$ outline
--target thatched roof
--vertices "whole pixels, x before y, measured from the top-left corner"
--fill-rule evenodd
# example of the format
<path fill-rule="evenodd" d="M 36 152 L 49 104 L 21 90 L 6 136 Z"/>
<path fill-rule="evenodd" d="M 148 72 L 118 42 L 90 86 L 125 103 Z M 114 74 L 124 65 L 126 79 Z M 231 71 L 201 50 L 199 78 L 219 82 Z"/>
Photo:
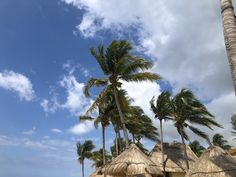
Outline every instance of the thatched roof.
<path fill-rule="evenodd" d="M 97 168 L 95 172 L 94 172 L 88 177 L 104 177 L 104 175 L 102 171 L 102 168 Z M 114 176 L 106 175 L 106 177 L 112 177 Z"/>
<path fill-rule="evenodd" d="M 162 173 L 160 169 L 149 159 L 149 157 L 144 154 L 136 145 L 132 144 L 129 147 L 118 156 L 112 160 L 112 162 L 105 167 L 105 173 L 109 175 L 118 176 L 130 176 L 142 174 L 150 174 L 154 176 L 162 175 Z"/>
<path fill-rule="evenodd" d="M 230 155 L 235 156 L 236 156 L 236 147 L 231 148 L 229 151 L 228 151 Z"/>
<path fill-rule="evenodd" d="M 186 164 L 184 154 L 184 146 L 181 144 L 172 144 L 164 143 L 163 146 L 164 151 L 165 169 L 166 172 L 185 172 L 187 168 L 186 169 Z M 162 159 L 161 146 L 158 144 L 157 144 L 150 153 L 150 157 L 153 162 L 161 169 L 163 169 L 162 163 Z M 189 164 L 190 168 L 197 159 L 198 159 L 196 155 L 194 153 L 188 145 L 187 147 L 186 145 Z"/>
<path fill-rule="evenodd" d="M 236 175 L 236 160 L 230 155 L 222 149 L 220 147 L 212 146 L 205 151 L 190 170 L 189 171 L 186 176 L 187 177 L 235 177 Z"/>

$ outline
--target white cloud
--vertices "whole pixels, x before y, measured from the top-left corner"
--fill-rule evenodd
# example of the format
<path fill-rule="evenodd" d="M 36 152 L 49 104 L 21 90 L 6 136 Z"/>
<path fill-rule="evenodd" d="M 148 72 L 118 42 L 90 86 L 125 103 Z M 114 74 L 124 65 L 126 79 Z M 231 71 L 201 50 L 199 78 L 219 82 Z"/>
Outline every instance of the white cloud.
<path fill-rule="evenodd" d="M 12 71 L 11 71 L 6 70 L 1 73 L 0 74 L 0 87 L 7 90 L 17 93 L 21 100 L 22 99 L 23 99 L 27 101 L 31 101 L 35 96 L 32 84 L 30 80 L 25 76 L 19 73 Z"/>
<path fill-rule="evenodd" d="M 63 133 L 63 131 L 59 129 L 55 128 L 51 129 L 52 132 L 59 133 Z"/>
<path fill-rule="evenodd" d="M 76 116 L 79 116 L 85 113 L 85 112 L 91 104 L 92 102 L 92 100 L 85 97 L 83 91 L 85 84 L 83 83 L 79 83 L 73 75 L 67 75 L 69 76 L 64 76 L 64 78 L 60 81 L 60 85 L 64 88 L 66 89 L 67 95 L 66 101 L 63 105 L 62 103 L 60 107 L 68 109 L 71 113 L 72 114 Z"/>
<path fill-rule="evenodd" d="M 97 36 L 98 32 L 104 30 L 108 30 L 119 36 L 124 34 L 126 39 L 138 41 L 136 44 L 144 53 L 153 58 L 156 67 L 152 71 L 159 73 L 173 85 L 177 91 L 180 87 L 191 87 L 202 98 L 210 99 L 221 94 L 227 94 L 233 90 L 232 81 L 230 75 L 223 38 L 219 1 L 212 0 L 204 1 L 192 1 L 184 0 L 180 2 L 168 0 L 164 1 L 155 1 L 151 0 L 143 1 L 122 1 L 116 0 L 112 1 L 106 0 L 91 0 L 87 1 L 81 0 L 65 0 L 63 1 L 85 11 L 82 20 L 76 28 L 86 37 L 93 37 Z M 132 30 L 135 26 L 135 32 Z"/>
<path fill-rule="evenodd" d="M 224 129 L 217 129 L 216 132 L 212 132 L 212 134 L 217 132 L 218 133 L 223 134 L 226 139 L 230 142 L 232 143 L 232 139 L 233 137 L 231 133 L 232 129 L 231 120 L 232 115 L 236 113 L 236 99 L 234 93 L 234 92 L 231 93 L 223 95 L 209 103 L 207 106 L 210 112 L 215 115 L 217 122 L 219 122 L 220 125 L 223 125 Z"/>
<path fill-rule="evenodd" d="M 33 127 L 33 128 L 27 131 L 23 131 L 22 134 L 31 136 L 36 133 L 36 127 Z"/>
<path fill-rule="evenodd" d="M 69 132 L 76 135 L 80 135 L 91 132 L 94 128 L 94 124 L 93 121 L 86 121 L 82 122 L 78 124 L 75 125 L 68 130 Z"/>
<path fill-rule="evenodd" d="M 157 83 L 147 82 L 138 82 L 140 83 L 132 82 L 123 82 L 122 87 L 124 89 L 127 91 L 129 96 L 134 99 L 134 103 L 132 104 L 142 107 L 146 114 L 150 116 L 151 118 L 154 117 L 150 109 L 150 100 L 151 100 L 153 96 L 158 96 L 161 92 L 160 87 Z"/>

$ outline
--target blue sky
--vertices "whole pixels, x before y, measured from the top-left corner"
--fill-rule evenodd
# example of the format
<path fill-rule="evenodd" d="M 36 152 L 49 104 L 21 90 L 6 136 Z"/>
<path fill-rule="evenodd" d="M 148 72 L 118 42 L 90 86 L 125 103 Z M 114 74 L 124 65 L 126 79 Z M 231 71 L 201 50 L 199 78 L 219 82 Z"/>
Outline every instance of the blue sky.
<path fill-rule="evenodd" d="M 236 103 L 224 46 L 219 7 L 219 3 L 212 0 L 194 2 L 190 3 L 186 0 L 178 3 L 168 0 L 166 2 L 149 0 L 133 2 L 134 1 L 82 0 L 30 0 L 18 1 L 0 0 L 0 105 L 2 109 L 0 109 L 0 176 L 11 177 L 69 177 L 80 176 L 80 167 L 76 160 L 76 153 L 75 142 L 91 139 L 96 143 L 97 148 L 101 147 L 101 130 L 95 130 L 91 122 L 79 123 L 78 116 L 82 114 L 100 90 L 92 90 L 92 98 L 88 99 L 84 97 L 82 91 L 85 83 L 91 76 L 102 77 L 101 72 L 89 53 L 89 47 L 95 47 L 102 42 L 106 45 L 113 39 L 129 39 L 135 47 L 134 52 L 153 61 L 154 65 L 152 71 L 161 74 L 165 80 L 158 83 L 146 83 L 142 84 L 124 83 L 124 87 L 134 100 L 134 104 L 141 106 L 149 116 L 154 117 L 149 109 L 149 101 L 154 95 L 158 95 L 163 89 L 172 89 L 173 94 L 183 87 L 191 88 L 194 92 L 206 105 L 216 118 L 226 128 L 214 130 L 221 133 L 233 144 L 230 132 L 230 116 L 236 111 Z M 165 141 L 178 140 L 178 136 L 171 123 L 165 123 Z M 107 131 L 107 147 L 109 148 L 113 140 L 112 126 Z M 94 170 L 90 166 L 90 162 L 86 160 L 86 177 Z M 144 140 L 144 144 L 150 149 L 154 143 Z M 187 1 L 189 4 L 188 8 L 184 7 Z M 193 134 L 191 139 L 198 139 Z M 215 132 L 209 132 L 211 135 Z"/>

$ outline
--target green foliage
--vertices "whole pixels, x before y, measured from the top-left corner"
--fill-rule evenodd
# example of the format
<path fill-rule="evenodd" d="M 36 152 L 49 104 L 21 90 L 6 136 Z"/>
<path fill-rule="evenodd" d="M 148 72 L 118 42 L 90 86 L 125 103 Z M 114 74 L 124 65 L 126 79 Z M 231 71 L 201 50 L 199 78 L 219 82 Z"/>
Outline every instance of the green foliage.
<path fill-rule="evenodd" d="M 207 109 L 194 95 L 190 90 L 186 89 L 182 89 L 172 100 L 172 113 L 174 124 L 174 125 L 177 129 L 178 132 L 184 139 L 189 140 L 189 138 L 186 132 L 186 128 L 189 128 L 192 132 L 201 137 L 205 139 L 210 143 L 210 141 L 208 135 L 204 132 L 202 132 L 199 128 L 195 127 L 194 126 L 194 125 L 203 126 L 208 128 L 212 130 L 212 126 L 222 127 L 215 121 L 214 117 Z"/>
<path fill-rule="evenodd" d="M 77 151 L 78 159 L 79 163 L 83 163 L 84 159 L 87 158 L 91 158 L 92 154 L 92 150 L 96 147 L 95 146 L 91 140 L 87 140 L 83 143 L 79 142 L 77 144 Z"/>
<path fill-rule="evenodd" d="M 225 140 L 223 136 L 219 134 L 215 134 L 212 139 L 212 144 L 216 146 L 218 146 L 225 150 L 228 150 L 232 147 L 226 143 L 228 143 L 227 140 Z"/>
<path fill-rule="evenodd" d="M 202 146 L 201 145 L 199 142 L 200 141 L 195 140 L 189 144 L 190 147 L 193 152 L 194 152 L 199 158 L 204 151 L 206 149 Z"/>
<path fill-rule="evenodd" d="M 91 166 L 94 167 L 99 168 L 97 167 L 102 167 L 103 165 L 103 149 L 99 149 L 99 150 L 93 152 L 91 158 L 89 158 L 93 161 L 94 161 Z M 111 156 L 106 150 L 105 152 L 105 156 L 106 162 L 112 161 L 111 160 Z"/>
<path fill-rule="evenodd" d="M 231 122 L 233 131 L 231 131 L 233 136 L 236 136 L 236 114 L 234 114 L 231 118 Z M 235 140 L 236 138 L 232 138 Z"/>

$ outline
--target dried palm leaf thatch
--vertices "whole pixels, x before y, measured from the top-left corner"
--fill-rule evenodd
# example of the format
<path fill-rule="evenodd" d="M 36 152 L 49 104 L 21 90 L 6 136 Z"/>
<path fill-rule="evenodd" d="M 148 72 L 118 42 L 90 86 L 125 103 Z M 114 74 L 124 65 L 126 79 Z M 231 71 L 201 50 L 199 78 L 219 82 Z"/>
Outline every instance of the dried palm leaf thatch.
<path fill-rule="evenodd" d="M 163 144 L 164 154 L 164 167 L 166 172 L 173 172 L 171 173 L 177 172 L 175 173 L 180 172 L 185 173 L 187 168 L 186 169 L 186 165 L 184 153 L 184 145 L 180 144 L 171 144 L 165 143 Z M 161 146 L 157 144 L 150 153 L 150 157 L 153 162 L 161 169 L 163 169 L 162 160 Z M 198 158 L 188 145 L 187 147 L 187 152 L 189 164 L 190 168 Z"/>
<path fill-rule="evenodd" d="M 151 161 L 149 157 L 144 154 L 136 145 L 132 144 L 129 147 L 118 156 L 112 160 L 112 162 L 104 167 L 104 170 L 106 174 L 114 176 L 133 176 L 137 175 L 152 176 L 162 176 L 162 173 L 160 169 Z"/>
<path fill-rule="evenodd" d="M 215 146 L 212 146 L 205 151 L 188 172 L 185 177 L 236 177 L 236 160 L 229 154 L 219 147 Z"/>

